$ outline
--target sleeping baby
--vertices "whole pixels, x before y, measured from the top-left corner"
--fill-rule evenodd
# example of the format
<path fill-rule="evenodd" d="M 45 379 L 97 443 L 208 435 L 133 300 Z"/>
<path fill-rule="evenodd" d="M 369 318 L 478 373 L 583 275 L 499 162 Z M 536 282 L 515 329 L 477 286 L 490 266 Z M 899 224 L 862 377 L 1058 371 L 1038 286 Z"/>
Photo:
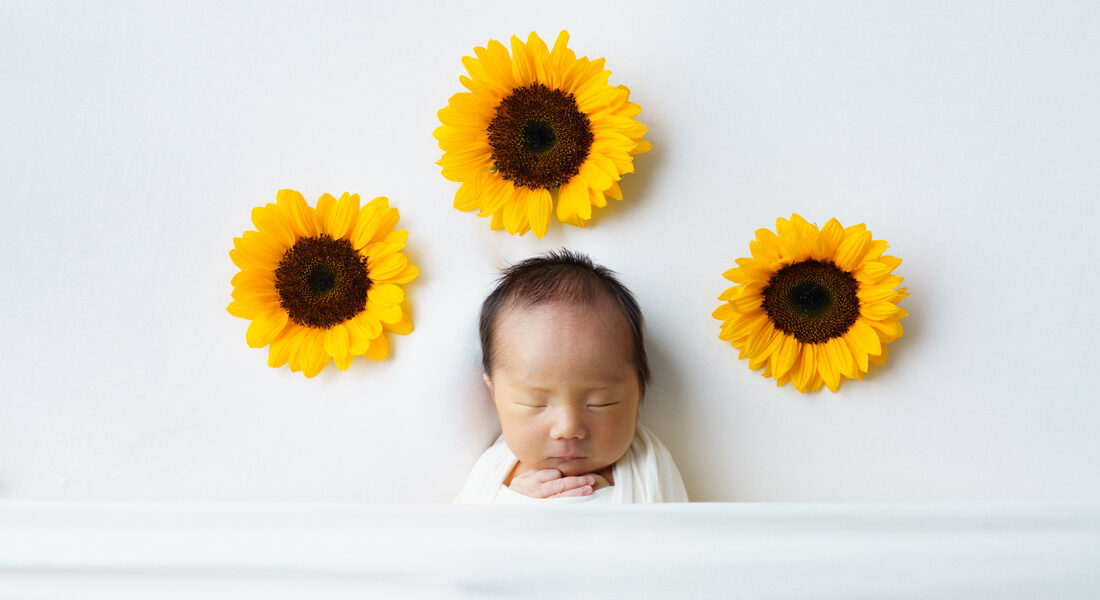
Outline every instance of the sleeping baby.
<path fill-rule="evenodd" d="M 689 502 L 681 476 L 667 448 L 638 420 L 649 373 L 643 342 L 643 317 L 630 291 L 618 281 L 613 272 L 595 264 L 583 254 L 563 250 L 525 260 L 506 269 L 493 291 L 483 303 L 480 320 L 483 378 L 495 405 L 503 434 L 478 458 L 454 504 L 494 504 L 590 502 L 613 503 Z"/>

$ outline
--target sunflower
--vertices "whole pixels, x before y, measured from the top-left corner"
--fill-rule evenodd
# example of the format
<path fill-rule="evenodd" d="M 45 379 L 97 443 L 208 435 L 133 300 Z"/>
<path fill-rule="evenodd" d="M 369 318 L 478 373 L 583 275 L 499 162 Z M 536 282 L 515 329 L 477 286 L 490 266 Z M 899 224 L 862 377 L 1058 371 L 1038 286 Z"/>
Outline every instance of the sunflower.
<path fill-rule="evenodd" d="M 647 127 L 634 120 L 641 108 L 630 101 L 628 87 L 607 85 L 610 71 L 604 69 L 604 59 L 577 58 L 566 46 L 569 33 L 561 31 L 551 51 L 533 31 L 525 44 L 516 36 L 511 37 L 511 57 L 505 45 L 491 39 L 485 48 L 474 48 L 475 56 L 462 58 L 470 77 L 460 76 L 460 83 L 470 91 L 455 94 L 438 114 L 441 124 L 433 133 L 444 153 L 438 162 L 446 179 L 461 183 L 454 200 L 455 208 L 464 211 L 478 210 L 478 217 L 491 216 L 490 229 L 522 235 L 531 230 L 540 238 L 546 233 L 552 211 L 561 222 L 585 228 L 594 207 L 606 207 L 606 195 L 621 201 L 620 176 L 634 171 L 632 155 L 650 150 L 650 143 L 642 139 Z"/>
<path fill-rule="evenodd" d="M 776 378 L 778 387 L 790 380 L 799 392 L 816 391 L 824 384 L 835 393 L 842 377 L 862 379 L 870 363 L 883 364 L 888 354 L 885 344 L 904 335 L 899 320 L 909 314 L 896 304 L 909 295 L 905 288 L 895 289 L 904 279 L 891 273 L 901 262 L 900 258 L 882 255 L 888 246 L 884 240 L 873 240 L 864 223 L 844 228 L 834 217 L 820 230 L 795 213 L 790 220 L 777 218 L 775 233 L 767 229 L 757 229 L 756 238 L 749 246 L 752 258 L 737 258 L 738 267 L 728 270 L 723 276 L 737 284 L 718 296 L 725 302 L 712 312 L 722 323 L 720 337 L 740 350 L 739 359 L 748 358 L 751 371 L 763 367 L 763 376 Z"/>
<path fill-rule="evenodd" d="M 382 330 L 408 335 L 412 330 L 401 285 L 413 280 L 420 271 L 401 252 L 409 232 L 393 229 L 399 219 L 398 209 L 389 207 L 387 198 L 378 197 L 361 208 L 358 194 L 343 194 L 338 201 L 328 193 L 321 196 L 315 208 L 308 206 L 300 193 L 292 190 L 280 190 L 274 203 L 252 209 L 251 218 L 257 230 L 248 230 L 236 239 L 229 255 L 240 271 L 231 279 L 233 300 L 226 308 L 231 315 L 251 320 L 246 335 L 247 344 L 256 349 L 270 344 L 268 364 L 275 369 L 289 363 L 291 371 L 302 371 L 308 379 L 319 373 L 332 359 L 340 370 L 347 370 L 356 354 L 380 361 L 388 355 L 388 344 Z"/>

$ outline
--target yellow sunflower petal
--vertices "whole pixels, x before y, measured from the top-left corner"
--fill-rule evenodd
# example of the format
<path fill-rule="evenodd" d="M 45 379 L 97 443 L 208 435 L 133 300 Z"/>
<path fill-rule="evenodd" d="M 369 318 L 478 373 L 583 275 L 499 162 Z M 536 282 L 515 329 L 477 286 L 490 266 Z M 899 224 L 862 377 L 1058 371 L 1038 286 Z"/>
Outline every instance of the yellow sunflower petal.
<path fill-rule="evenodd" d="M 319 330 L 303 327 L 295 327 L 290 330 L 290 338 L 288 342 L 290 346 L 289 357 L 289 366 L 293 372 L 303 371 L 315 345 L 315 333 Z"/>
<path fill-rule="evenodd" d="M 383 323 L 382 326 L 384 330 L 393 332 L 402 335 L 407 335 L 413 331 L 413 325 L 407 309 L 403 304 L 402 306 L 402 316 L 400 320 L 395 323 Z"/>
<path fill-rule="evenodd" d="M 455 196 L 454 207 L 459 210 L 468 211 L 476 209 L 480 204 L 481 200 L 478 193 L 477 182 L 480 179 L 474 179 L 469 181 L 463 182 Z"/>
<path fill-rule="evenodd" d="M 469 172 L 475 172 L 489 169 L 491 165 L 491 149 L 487 142 L 473 144 L 465 149 L 448 151 L 440 158 L 441 174 L 447 179 L 453 181 L 464 181 Z"/>
<path fill-rule="evenodd" d="M 368 297 L 367 306 L 367 310 L 376 317 L 383 323 L 395 323 L 400 320 L 402 312 L 400 306 L 392 306 L 383 305 L 373 302 Z"/>
<path fill-rule="evenodd" d="M 526 202 L 522 202 L 514 198 L 505 204 L 504 209 L 504 227 L 510 233 L 517 234 L 527 220 L 527 209 Z"/>
<path fill-rule="evenodd" d="M 317 333 L 312 335 L 309 343 L 304 346 L 302 372 L 307 378 L 311 378 L 320 373 L 332 358 L 324 351 L 323 345 L 324 341 L 324 330 L 317 330 Z"/>
<path fill-rule="evenodd" d="M 753 325 L 751 329 L 745 330 L 739 330 L 744 334 L 733 337 L 731 341 L 734 347 L 741 348 L 743 351 L 739 357 L 744 358 L 749 356 L 749 348 L 755 339 L 764 334 L 765 328 L 771 326 L 770 320 L 766 318 L 761 319 L 757 318 L 752 320 Z"/>
<path fill-rule="evenodd" d="M 262 294 L 274 292 L 275 288 L 275 284 L 274 269 L 270 267 L 265 269 L 256 268 L 250 269 L 243 269 L 231 278 L 231 283 L 234 287 L 234 298 L 251 296 L 257 294 Z"/>
<path fill-rule="evenodd" d="M 844 240 L 840 243 L 833 261 L 840 269 L 847 271 L 855 270 L 863 256 L 871 237 L 871 233 L 867 231 L 861 231 L 857 230 L 850 233 L 846 233 Z"/>
<path fill-rule="evenodd" d="M 604 190 L 605 194 L 617 200 L 623 200 L 621 189 L 618 183 L 614 182 L 608 189 Z"/>
<path fill-rule="evenodd" d="M 326 227 L 326 222 L 329 214 L 335 207 L 337 200 L 331 194 L 325 193 L 317 201 L 314 211 L 314 221 L 318 232 L 324 231 Z"/>
<path fill-rule="evenodd" d="M 591 188 L 589 189 L 590 197 L 590 203 L 593 207 L 597 207 L 601 208 L 606 206 L 607 204 L 605 195 L 601 192 Z"/>
<path fill-rule="evenodd" d="M 867 320 L 868 325 L 869 324 L 880 333 L 880 337 L 885 341 L 891 341 L 901 337 L 903 334 L 903 328 L 899 320 L 893 319 L 881 320 L 883 321 L 873 320 Z"/>
<path fill-rule="evenodd" d="M 815 346 L 812 344 L 802 344 L 796 365 L 792 370 L 791 381 L 795 388 L 800 392 L 804 392 L 808 390 L 811 384 L 817 368 L 815 361 Z"/>
<path fill-rule="evenodd" d="M 831 346 L 830 355 L 834 362 L 838 367 L 839 372 L 843 375 L 850 378 L 855 378 L 856 364 L 852 354 L 843 338 L 839 337 L 833 337 L 828 342 Z"/>
<path fill-rule="evenodd" d="M 490 61 L 491 81 L 499 82 L 500 86 L 510 92 L 521 84 L 515 80 L 513 75 L 512 60 L 506 47 L 500 42 L 496 40 L 490 40 L 487 46 L 487 55 Z"/>
<path fill-rule="evenodd" d="M 882 257 L 877 260 L 865 260 L 855 272 L 855 276 L 862 282 L 869 283 L 874 283 L 890 275 L 891 271 L 901 263 L 901 259 L 894 257 Z"/>
<path fill-rule="evenodd" d="M 877 321 L 894 318 L 901 309 L 895 304 L 888 302 L 876 302 L 878 303 L 866 304 L 861 307 L 860 314 L 872 321 Z"/>
<path fill-rule="evenodd" d="M 757 293 L 745 293 L 736 298 L 732 299 L 731 303 L 737 312 L 745 313 L 760 308 L 763 304 L 763 296 Z"/>
<path fill-rule="evenodd" d="M 343 324 L 337 324 L 327 330 L 324 337 L 324 349 L 327 354 L 334 358 L 342 358 L 347 354 L 349 346 L 349 333 Z"/>
<path fill-rule="evenodd" d="M 287 313 L 279 307 L 265 313 L 261 313 L 254 316 L 246 332 L 246 341 L 250 347 L 259 348 L 270 343 L 280 334 L 287 323 Z"/>
<path fill-rule="evenodd" d="M 388 355 L 389 351 L 388 343 L 384 335 L 380 335 L 373 339 L 370 346 L 365 353 L 365 356 L 373 360 L 378 361 L 385 359 Z"/>
<path fill-rule="evenodd" d="M 768 319 L 766 314 L 761 310 L 737 319 L 731 320 L 724 324 L 720 335 L 720 339 L 732 342 L 745 338 L 754 330 L 761 327 Z"/>
<path fill-rule="evenodd" d="M 883 345 L 881 354 L 868 356 L 870 362 L 879 366 L 884 366 L 888 353 L 888 347 Z"/>
<path fill-rule="evenodd" d="M 419 268 L 408 262 L 403 269 L 396 274 L 384 279 L 382 278 L 376 279 L 375 281 L 385 282 L 399 284 L 405 284 L 417 277 L 419 273 Z"/>
<path fill-rule="evenodd" d="M 250 320 L 255 316 L 265 310 L 263 307 L 254 303 L 240 300 L 233 300 L 227 307 L 227 311 L 233 316 Z"/>
<path fill-rule="evenodd" d="M 368 256 L 368 268 L 371 279 L 376 281 L 389 280 L 405 270 L 408 263 L 407 257 L 401 253 L 390 253 L 377 256 Z"/>
<path fill-rule="evenodd" d="M 365 311 L 344 323 L 349 333 L 349 351 L 355 354 L 363 354 L 370 345 L 372 340 L 382 334 L 383 328 L 381 323 L 376 316 L 366 311 Z"/>
<path fill-rule="evenodd" d="M 251 220 L 260 233 L 272 236 L 281 247 L 288 248 L 294 245 L 297 238 L 293 227 L 283 215 L 281 210 L 272 202 L 261 207 L 254 207 L 251 213 Z"/>
<path fill-rule="evenodd" d="M 348 235 L 354 225 L 360 210 L 360 198 L 358 194 L 352 194 L 344 193 L 336 203 L 334 209 L 327 214 L 325 221 L 325 230 L 333 239 L 342 238 Z"/>
<path fill-rule="evenodd" d="M 845 336 L 861 349 L 865 353 L 871 355 L 879 354 L 881 350 L 881 343 L 879 337 L 873 328 L 863 319 L 857 319 L 849 329 Z"/>
<path fill-rule="evenodd" d="M 561 30 L 550 53 L 550 60 L 555 72 L 561 72 L 576 60 L 575 54 L 567 47 L 569 35 L 567 30 Z"/>
<path fill-rule="evenodd" d="M 788 374 L 790 370 L 794 365 L 799 355 L 801 343 L 795 338 L 788 334 L 782 334 L 782 343 L 778 351 L 773 355 L 775 358 L 772 368 L 772 376 L 781 377 Z"/>
<path fill-rule="evenodd" d="M 380 230 L 391 218 L 389 214 L 390 209 L 387 197 L 377 197 L 361 208 L 354 229 L 349 238 L 354 248 L 361 249 L 374 241 Z M 392 219 L 395 224 L 397 219 Z"/>
<path fill-rule="evenodd" d="M 287 364 L 289 358 L 291 342 L 293 336 L 286 334 L 284 329 L 284 333 L 271 342 L 269 350 L 268 366 L 272 368 L 278 368 Z"/>
<path fill-rule="evenodd" d="M 811 238 L 816 237 L 817 229 L 814 225 L 805 220 L 801 215 L 796 213 L 791 216 L 790 221 L 800 237 Z"/>
<path fill-rule="evenodd" d="M 380 257 L 384 255 L 396 253 L 403 249 L 406 243 L 408 235 L 408 230 L 397 230 L 389 233 L 382 239 L 370 244 L 361 250 L 362 254 L 368 257 Z"/>
<path fill-rule="evenodd" d="M 273 303 L 278 304 L 278 292 L 275 288 L 274 282 L 257 283 L 253 282 L 243 284 L 234 285 L 232 296 L 235 301 L 241 301 L 248 304 L 257 303 L 265 305 L 269 305 Z"/>
<path fill-rule="evenodd" d="M 893 287 L 868 285 L 866 286 L 861 286 L 857 292 L 857 296 L 863 305 L 871 305 L 882 302 L 892 302 L 897 292 Z"/>
<path fill-rule="evenodd" d="M 551 86 L 556 85 L 551 76 L 553 72 L 549 52 L 546 45 L 535 32 L 530 32 L 527 42 L 527 46 L 535 72 L 535 81 L 544 85 Z"/>
<path fill-rule="evenodd" d="M 368 292 L 368 300 L 381 305 L 388 306 L 397 305 L 404 301 L 404 293 L 400 287 L 391 283 L 373 284 Z"/>
<path fill-rule="evenodd" d="M 769 361 L 774 353 L 778 351 L 786 335 L 773 327 L 769 321 L 762 333 L 749 345 L 749 366 L 750 370 L 755 370 L 759 368 Z"/>
<path fill-rule="evenodd" d="M 514 186 L 501 178 L 498 174 L 492 173 L 487 174 L 479 173 L 475 177 L 480 181 L 479 185 L 480 207 L 479 216 L 487 216 L 494 213 L 503 213 L 503 208 L 508 202 L 512 201 L 515 194 Z"/>
<path fill-rule="evenodd" d="M 587 181 L 590 187 L 601 190 L 609 188 L 612 181 L 611 175 L 598 165 L 594 157 L 590 157 L 586 162 L 581 165 L 580 172 L 580 176 Z"/>
<path fill-rule="evenodd" d="M 836 391 L 840 378 L 839 365 L 837 365 L 832 354 L 833 350 L 833 346 L 827 342 L 820 344 L 815 344 L 815 355 L 817 370 L 823 379 L 826 386 L 832 391 Z"/>
<path fill-rule="evenodd" d="M 349 352 L 340 357 L 333 357 L 333 361 L 339 370 L 345 371 L 349 368 L 353 361 L 355 355 Z"/>
<path fill-rule="evenodd" d="M 248 230 L 244 232 L 241 237 L 234 238 L 234 250 L 230 250 L 230 256 L 234 263 L 242 269 L 249 268 L 255 268 L 274 269 L 287 249 L 274 236 L 262 234 L 257 231 Z"/>
<path fill-rule="evenodd" d="M 284 211 L 295 234 L 300 237 L 312 237 L 318 233 L 314 219 L 313 209 L 309 207 L 301 193 L 294 190 L 284 189 L 277 193 L 277 205 Z"/>
<path fill-rule="evenodd" d="M 528 198 L 528 218 L 535 235 L 540 238 L 546 234 L 548 227 L 550 215 L 552 211 L 552 202 L 549 190 L 536 190 L 531 192 Z"/>
<path fill-rule="evenodd" d="M 843 235 L 843 229 L 838 220 L 834 218 L 829 220 L 822 229 L 815 242 L 811 251 L 811 257 L 815 260 L 822 260 L 831 259 L 834 255 Z"/>
<path fill-rule="evenodd" d="M 852 336 L 849 334 L 843 337 L 844 340 L 853 358 L 856 368 L 855 377 L 858 378 L 861 376 L 861 372 L 866 372 L 868 368 L 868 354 L 862 346 L 854 340 Z M 878 341 L 877 336 L 875 336 L 876 344 Z"/>
<path fill-rule="evenodd" d="M 582 220 L 586 221 L 591 218 L 591 206 L 587 189 L 587 183 L 581 178 L 575 178 L 560 188 L 560 192 L 559 198 L 563 204 L 568 204 L 568 208 L 574 215 Z"/>
<path fill-rule="evenodd" d="M 511 40 L 512 60 L 513 76 L 516 82 L 517 86 L 525 86 L 535 82 L 536 76 L 533 60 L 526 46 L 518 36 L 512 35 Z"/>
<path fill-rule="evenodd" d="M 755 231 L 756 240 L 750 243 L 750 253 L 755 260 L 766 265 L 777 261 L 780 257 L 781 248 L 779 239 L 777 235 L 768 229 L 761 228 Z"/>
<path fill-rule="evenodd" d="M 731 319 L 737 314 L 731 305 L 727 302 L 720 305 L 712 312 L 712 316 L 717 319 L 725 321 Z"/>

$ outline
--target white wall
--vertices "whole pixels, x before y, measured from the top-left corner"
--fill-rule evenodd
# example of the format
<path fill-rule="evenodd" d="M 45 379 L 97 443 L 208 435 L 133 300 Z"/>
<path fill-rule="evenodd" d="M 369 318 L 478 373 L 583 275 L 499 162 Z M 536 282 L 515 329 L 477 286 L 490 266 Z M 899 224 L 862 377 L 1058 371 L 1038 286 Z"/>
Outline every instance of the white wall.
<path fill-rule="evenodd" d="M 677 13 L 666 3 L 611 2 L 279 5 L 159 4 L 40 5 L 28 2 L 8 9 L 0 29 L 0 173 L 4 195 L 0 234 L 0 379 L 0 497 L 20 499 L 450 501 L 476 457 L 500 431 L 478 373 L 477 310 L 500 266 L 560 245 L 585 252 L 620 273 L 645 310 L 655 380 L 641 417 L 673 451 L 693 499 L 704 501 L 1079 499 L 1100 497 L 1100 413 L 1093 389 L 1098 351 L 1097 204 L 1100 88 L 1095 3 L 697 3 Z M 439 176 L 436 113 L 459 88 L 460 58 L 476 45 L 537 29 L 549 41 L 564 26 L 578 55 L 606 56 L 614 83 L 629 85 L 654 148 L 623 181 L 625 201 L 601 212 L 587 231 L 554 223 L 545 239 L 490 232 L 487 221 L 450 207 L 457 186 Z M 311 202 L 323 192 L 389 196 L 411 234 L 408 253 L 423 275 L 408 287 L 416 332 L 391 338 L 394 353 L 382 364 L 360 359 L 344 374 L 331 367 L 315 379 L 266 367 L 266 352 L 245 345 L 246 321 L 228 315 L 231 239 L 250 227 L 249 209 L 273 200 L 279 188 L 300 189 Z M 748 370 L 710 316 L 734 259 L 746 255 L 754 230 L 794 211 L 815 222 L 865 223 L 905 261 L 897 271 L 910 289 L 905 337 L 891 345 L 888 365 L 834 393 L 800 394 Z"/>

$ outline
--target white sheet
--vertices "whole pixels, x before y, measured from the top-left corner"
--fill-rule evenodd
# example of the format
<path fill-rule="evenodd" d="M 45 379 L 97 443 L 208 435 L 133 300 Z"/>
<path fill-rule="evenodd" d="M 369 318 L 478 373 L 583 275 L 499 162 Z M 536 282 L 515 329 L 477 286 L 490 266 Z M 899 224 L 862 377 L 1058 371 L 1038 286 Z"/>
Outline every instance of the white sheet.
<path fill-rule="evenodd" d="M 554 498 L 531 498 L 502 488 L 502 483 L 518 461 L 506 443 L 503 434 L 479 457 L 470 471 L 462 489 L 452 502 L 458 504 L 528 503 L 541 505 L 584 502 L 621 504 L 671 502 L 689 502 L 681 475 L 670 452 L 652 431 L 638 422 L 632 442 L 625 455 L 612 465 L 613 487 L 604 488 L 589 496 Z"/>
<path fill-rule="evenodd" d="M 828 504 L 665 503 L 640 505 L 494 506 L 361 504 L 84 504 L 1 501 L 0 506 L 0 599 L 18 599 L 327 598 L 553 598 L 572 597 L 813 599 L 898 598 L 1033 599 L 1100 598 L 1100 503 Z"/>

